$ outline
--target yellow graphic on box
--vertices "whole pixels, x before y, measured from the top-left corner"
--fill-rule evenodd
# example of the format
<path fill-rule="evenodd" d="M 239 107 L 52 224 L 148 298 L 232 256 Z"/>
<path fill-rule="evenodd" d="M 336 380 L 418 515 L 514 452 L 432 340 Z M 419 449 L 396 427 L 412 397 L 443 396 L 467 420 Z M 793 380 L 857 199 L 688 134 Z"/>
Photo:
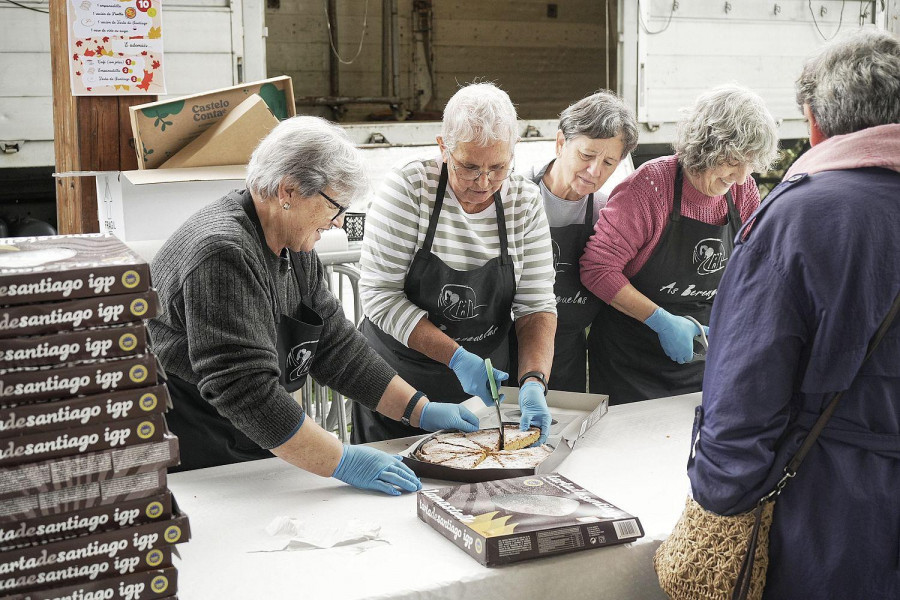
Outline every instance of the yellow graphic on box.
<path fill-rule="evenodd" d="M 130 288 L 136 287 L 141 282 L 141 278 L 140 274 L 136 271 L 125 271 L 122 275 L 122 283 L 125 287 Z"/>
<path fill-rule="evenodd" d="M 148 422 L 143 422 L 138 426 L 137 431 L 138 436 L 142 439 L 147 439 L 152 437 L 155 432 L 155 427 L 153 423 L 146 421 Z"/>
<path fill-rule="evenodd" d="M 151 411 L 157 407 L 158 400 L 155 394 L 151 393 L 145 393 L 139 400 L 139 405 L 142 410 L 147 411 Z"/>
<path fill-rule="evenodd" d="M 129 333 L 121 336 L 119 343 L 120 348 L 124 351 L 131 351 L 135 349 L 137 345 L 137 336 L 131 333 Z"/>
<path fill-rule="evenodd" d="M 468 527 L 485 537 L 494 537 L 513 533 L 517 523 L 507 524 L 507 521 L 512 517 L 508 515 L 498 518 L 494 518 L 500 511 L 493 511 L 480 515 L 476 515 L 474 520 L 466 523 Z"/>
<path fill-rule="evenodd" d="M 539 479 L 527 479 L 523 481 L 523 485 L 530 487 L 539 487 L 543 485 L 543 481 Z"/>
<path fill-rule="evenodd" d="M 146 562 L 149 566 L 154 567 L 160 565 L 163 561 L 164 557 L 164 553 L 158 549 L 154 549 L 149 552 L 146 557 Z"/>
<path fill-rule="evenodd" d="M 153 592 L 158 594 L 164 592 L 168 587 L 168 582 L 167 578 L 163 575 L 159 575 L 151 580 L 151 588 Z"/>
<path fill-rule="evenodd" d="M 121 280 L 123 285 L 127 288 L 133 288 L 140 284 L 140 276 L 138 272 L 133 270 L 129 270 L 122 274 Z"/>
<path fill-rule="evenodd" d="M 149 305 L 148 302 L 143 299 L 139 298 L 132 301 L 130 308 L 131 314 L 135 316 L 140 316 L 144 315 L 147 311 Z"/>
<path fill-rule="evenodd" d="M 483 546 L 482 542 L 480 538 L 479 538 L 475 540 L 475 547 L 476 553 L 481 554 L 483 550 Z"/>
<path fill-rule="evenodd" d="M 179 526 L 173 525 L 166 529 L 164 533 L 164 538 L 166 542 L 171 543 L 175 543 L 180 539 L 181 535 L 181 530 Z"/>
<path fill-rule="evenodd" d="M 145 513 L 149 518 L 156 518 L 162 514 L 164 508 L 162 503 L 158 501 L 154 501 L 147 506 Z"/>
<path fill-rule="evenodd" d="M 135 365 L 130 369 L 129 374 L 131 381 L 138 383 L 142 382 L 146 379 L 148 374 L 148 370 L 142 365 Z"/>

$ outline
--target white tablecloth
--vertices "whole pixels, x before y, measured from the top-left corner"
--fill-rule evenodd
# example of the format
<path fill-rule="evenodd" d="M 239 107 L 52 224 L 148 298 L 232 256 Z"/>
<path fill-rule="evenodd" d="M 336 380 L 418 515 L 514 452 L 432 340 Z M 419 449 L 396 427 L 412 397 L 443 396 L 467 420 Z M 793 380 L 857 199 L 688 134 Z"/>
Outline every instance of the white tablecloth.
<path fill-rule="evenodd" d="M 700 393 L 612 407 L 604 418 L 590 430 L 557 471 L 642 520 L 647 536 L 633 543 L 529 561 L 499 568 L 484 568 L 416 516 L 415 493 L 394 497 L 357 490 L 337 481 L 309 474 L 274 459 L 174 474 L 168 482 L 181 508 L 189 515 L 193 536 L 189 543 L 180 546 L 178 597 L 183 600 L 279 599 L 334 600 L 371 598 L 388 599 L 464 599 L 513 598 L 517 600 L 554 598 L 663 599 L 651 563 L 652 554 L 671 529 L 680 514 L 689 485 L 685 472 L 694 407 L 700 403 Z M 340 524 L 352 519 L 380 524 L 383 541 L 329 548 L 272 552 L 250 552 L 270 537 L 263 530 L 277 516 Z M 406 445 L 388 441 L 383 447 L 397 451 Z M 447 483 L 425 480 L 425 487 L 438 487 Z"/>

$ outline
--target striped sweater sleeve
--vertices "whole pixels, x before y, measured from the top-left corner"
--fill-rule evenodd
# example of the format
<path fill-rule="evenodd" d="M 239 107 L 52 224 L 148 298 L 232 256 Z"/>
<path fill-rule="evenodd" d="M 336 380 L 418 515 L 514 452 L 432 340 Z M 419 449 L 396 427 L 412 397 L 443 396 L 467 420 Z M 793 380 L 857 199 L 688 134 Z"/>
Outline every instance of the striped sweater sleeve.
<path fill-rule="evenodd" d="M 543 201 L 537 186 L 528 181 L 511 180 L 510 187 L 517 188 L 517 195 L 522 208 L 521 217 L 516 214 L 512 215 L 515 228 L 513 238 L 519 250 L 513 258 L 516 269 L 517 288 L 512 305 L 513 314 L 515 319 L 539 312 L 556 313 L 556 300 L 553 288 L 555 280 L 549 224 L 543 206 Z"/>
<path fill-rule="evenodd" d="M 418 321 L 428 313 L 409 301 L 403 290 L 408 270 L 416 252 L 423 244 L 434 205 L 440 170 L 439 161 L 413 162 L 387 176 L 369 209 L 361 260 L 362 272 L 360 292 L 366 316 L 384 331 L 405 344 Z M 549 228 L 537 186 L 515 174 L 500 188 L 508 241 L 508 250 L 513 262 L 517 289 L 511 306 L 515 318 L 538 312 L 555 313 L 554 276 Z M 464 271 L 479 267 L 501 254 L 496 209 L 490 207 L 476 214 L 466 214 L 448 187 L 431 251 L 451 268 Z"/>
<path fill-rule="evenodd" d="M 408 346 L 408 338 L 418 321 L 428 314 L 408 299 L 404 291 L 404 282 L 417 247 L 419 235 L 419 200 L 415 185 L 422 189 L 426 183 L 426 175 L 424 169 L 406 168 L 402 170 L 393 170 L 387 175 L 366 215 L 366 224 L 361 256 L 360 296 L 365 315 L 378 327 Z"/>

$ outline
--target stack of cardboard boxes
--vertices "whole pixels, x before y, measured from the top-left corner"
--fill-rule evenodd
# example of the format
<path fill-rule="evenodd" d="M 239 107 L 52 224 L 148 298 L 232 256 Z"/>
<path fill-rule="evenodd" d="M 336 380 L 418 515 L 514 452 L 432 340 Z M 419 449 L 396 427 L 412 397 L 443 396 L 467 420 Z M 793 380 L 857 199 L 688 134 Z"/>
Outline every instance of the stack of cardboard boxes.
<path fill-rule="evenodd" d="M 178 464 L 178 439 L 168 432 L 163 414 L 170 402 L 160 369 L 149 348 L 144 320 L 157 315 L 159 301 L 150 286 L 149 265 L 113 236 L 95 234 L 0 240 L 0 594 L 4 599 L 99 598 L 171 598 L 177 590 L 177 576 L 171 560 L 175 545 L 190 539 L 189 524 L 167 489 L 166 468 Z"/>

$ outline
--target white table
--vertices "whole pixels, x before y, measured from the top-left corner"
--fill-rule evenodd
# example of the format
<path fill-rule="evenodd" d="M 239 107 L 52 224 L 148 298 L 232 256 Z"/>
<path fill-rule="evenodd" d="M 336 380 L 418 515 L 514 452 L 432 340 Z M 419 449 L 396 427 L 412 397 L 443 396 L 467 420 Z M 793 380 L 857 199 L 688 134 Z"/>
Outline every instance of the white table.
<path fill-rule="evenodd" d="M 694 407 L 700 403 L 700 393 L 614 407 L 581 441 L 557 471 L 641 519 L 647 535 L 634 543 L 528 561 L 500 568 L 485 568 L 416 517 L 415 493 L 395 498 L 354 489 L 335 480 L 317 477 L 272 459 L 171 475 L 169 484 L 183 510 L 189 515 L 193 534 L 191 541 L 180 548 L 178 597 L 184 600 L 279 599 L 334 600 L 369 598 L 412 599 L 562 598 L 663 599 L 651 562 L 654 551 L 672 528 L 681 512 L 689 485 L 685 471 Z M 276 515 L 339 522 L 354 519 L 379 523 L 387 543 L 366 542 L 364 552 L 353 546 L 278 552 L 247 552 Z M 388 441 L 383 447 L 397 451 L 406 445 Z M 425 487 L 437 487 L 446 483 L 424 480 Z"/>

